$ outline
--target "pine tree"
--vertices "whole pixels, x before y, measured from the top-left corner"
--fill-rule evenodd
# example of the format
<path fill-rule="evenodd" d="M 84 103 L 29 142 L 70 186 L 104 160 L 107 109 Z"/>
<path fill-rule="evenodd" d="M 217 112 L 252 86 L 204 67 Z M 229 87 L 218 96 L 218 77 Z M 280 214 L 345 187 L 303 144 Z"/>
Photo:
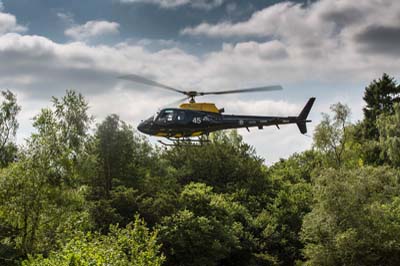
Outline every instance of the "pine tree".
<path fill-rule="evenodd" d="M 365 139 L 372 140 L 379 140 L 379 133 L 376 122 L 380 114 L 386 114 L 391 115 L 395 112 L 393 106 L 395 102 L 400 102 L 400 87 L 394 78 L 389 76 L 388 74 L 384 73 L 382 77 L 378 80 L 374 80 L 368 87 L 366 87 L 363 99 L 366 103 L 366 105 L 363 109 L 364 114 L 363 129 L 363 135 Z"/>

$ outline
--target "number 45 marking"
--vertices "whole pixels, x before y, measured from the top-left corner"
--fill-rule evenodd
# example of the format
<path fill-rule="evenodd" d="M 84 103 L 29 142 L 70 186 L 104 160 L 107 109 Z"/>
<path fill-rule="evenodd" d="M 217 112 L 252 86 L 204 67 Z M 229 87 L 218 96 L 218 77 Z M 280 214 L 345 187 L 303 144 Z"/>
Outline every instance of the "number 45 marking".
<path fill-rule="evenodd" d="M 201 124 L 202 120 L 201 117 L 194 117 L 192 121 L 193 123 L 197 124 Z"/>

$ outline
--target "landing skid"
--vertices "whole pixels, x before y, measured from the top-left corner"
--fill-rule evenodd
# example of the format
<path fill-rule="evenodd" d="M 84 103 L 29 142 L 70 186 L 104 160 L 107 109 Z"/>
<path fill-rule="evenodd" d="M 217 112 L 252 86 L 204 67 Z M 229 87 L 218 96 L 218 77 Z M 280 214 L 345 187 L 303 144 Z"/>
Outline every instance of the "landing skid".
<path fill-rule="evenodd" d="M 167 138 L 169 142 L 170 141 L 173 143 L 167 143 L 162 140 L 158 140 L 159 143 L 163 145 L 168 147 L 171 146 L 177 146 L 182 145 L 191 146 L 195 146 L 202 145 L 210 143 L 210 141 L 208 138 L 201 137 L 197 138 Z"/>

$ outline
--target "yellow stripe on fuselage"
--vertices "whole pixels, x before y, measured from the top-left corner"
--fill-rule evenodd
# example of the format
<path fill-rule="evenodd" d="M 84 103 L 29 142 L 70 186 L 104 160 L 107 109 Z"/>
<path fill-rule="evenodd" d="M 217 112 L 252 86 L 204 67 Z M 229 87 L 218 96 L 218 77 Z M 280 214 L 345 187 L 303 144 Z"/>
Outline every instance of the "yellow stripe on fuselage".
<path fill-rule="evenodd" d="M 167 136 L 173 137 L 167 133 L 165 132 L 156 132 L 158 133 L 154 134 L 155 136 L 164 137 L 169 137 Z M 191 136 L 199 136 L 203 134 L 203 132 L 202 131 L 199 131 L 191 133 Z M 175 138 L 179 138 L 183 137 L 183 134 L 182 133 L 178 133 L 172 136 L 174 137 Z"/>
<path fill-rule="evenodd" d="M 154 135 L 156 136 L 164 137 L 168 136 L 168 134 L 164 132 L 159 132 Z"/>
<path fill-rule="evenodd" d="M 203 134 L 203 132 L 199 131 L 198 132 L 194 132 L 190 135 L 193 136 L 199 136 Z"/>

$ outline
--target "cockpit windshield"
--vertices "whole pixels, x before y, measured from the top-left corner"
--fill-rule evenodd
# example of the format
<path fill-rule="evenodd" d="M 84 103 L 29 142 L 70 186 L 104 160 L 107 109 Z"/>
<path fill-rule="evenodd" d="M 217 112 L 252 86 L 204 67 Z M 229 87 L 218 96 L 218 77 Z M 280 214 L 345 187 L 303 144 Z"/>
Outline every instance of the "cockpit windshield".
<path fill-rule="evenodd" d="M 158 117 L 160 113 L 160 111 L 157 111 L 153 117 L 153 121 L 157 121 L 156 120 Z"/>
<path fill-rule="evenodd" d="M 154 117 L 154 121 L 160 122 L 164 122 L 183 121 L 185 117 L 185 112 L 181 110 L 173 109 L 165 109 L 158 112 L 156 113 Z"/>
<path fill-rule="evenodd" d="M 173 120 L 174 116 L 174 110 L 172 109 L 164 109 L 157 113 L 155 117 L 156 117 L 155 120 L 159 122 L 168 122 Z"/>

